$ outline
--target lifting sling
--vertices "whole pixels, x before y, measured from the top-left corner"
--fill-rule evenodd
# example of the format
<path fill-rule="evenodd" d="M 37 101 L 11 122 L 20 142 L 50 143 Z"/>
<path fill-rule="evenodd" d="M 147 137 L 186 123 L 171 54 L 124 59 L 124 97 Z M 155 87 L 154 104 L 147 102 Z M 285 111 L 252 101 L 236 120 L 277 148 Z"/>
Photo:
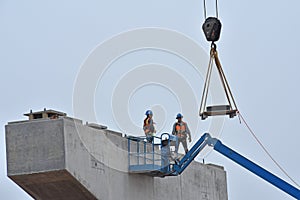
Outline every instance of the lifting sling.
<path fill-rule="evenodd" d="M 218 17 L 218 13 L 217 0 L 216 1 L 216 17 L 210 17 L 206 18 L 206 9 L 205 0 L 204 1 L 204 13 L 205 21 L 202 26 L 203 31 L 207 40 L 207 41 L 211 42 L 210 58 L 204 86 L 200 107 L 199 114 L 202 120 L 205 120 L 208 116 L 223 115 L 229 115 L 230 119 L 237 115 L 238 110 L 227 80 L 221 65 L 218 55 L 215 42 L 219 40 L 222 25 Z M 222 105 L 206 106 L 211 76 L 212 71 L 213 61 L 215 63 L 225 94 L 228 104 Z"/>

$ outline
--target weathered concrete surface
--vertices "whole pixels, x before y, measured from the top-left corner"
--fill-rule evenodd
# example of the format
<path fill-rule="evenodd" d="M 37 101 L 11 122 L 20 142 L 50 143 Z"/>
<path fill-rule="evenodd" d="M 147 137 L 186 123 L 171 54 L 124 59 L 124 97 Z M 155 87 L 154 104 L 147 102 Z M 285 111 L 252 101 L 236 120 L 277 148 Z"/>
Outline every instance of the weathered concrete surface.
<path fill-rule="evenodd" d="M 63 120 L 55 120 L 51 121 L 47 120 L 34 120 L 21 123 L 12 124 L 6 126 L 6 141 L 7 163 L 7 169 L 8 175 L 28 174 L 36 172 L 45 171 L 60 170 L 65 168 L 65 157 L 63 129 Z"/>
<path fill-rule="evenodd" d="M 206 165 L 197 162 L 193 162 L 184 172 L 181 176 L 175 177 L 167 177 L 162 179 L 158 178 L 155 178 L 155 196 L 161 199 L 183 200 L 186 199 L 211 200 L 219 200 L 223 199 L 226 200 L 227 198 L 226 176 L 223 168 L 214 166 Z"/>
<path fill-rule="evenodd" d="M 65 170 L 58 171 L 43 172 L 37 173 L 11 176 L 10 178 L 19 185 L 33 197 L 36 199 L 54 199 L 58 200 L 71 199 L 97 199 L 93 195 L 80 184 L 70 173 Z"/>
<path fill-rule="evenodd" d="M 122 199 L 126 200 L 153 199 L 158 200 L 162 199 L 183 200 L 187 199 L 191 200 L 195 199 L 200 200 L 227 200 L 227 194 L 226 173 L 222 168 L 193 162 L 185 171 L 182 175 L 177 177 L 155 178 L 146 175 L 130 174 L 128 172 L 127 140 L 118 133 L 107 130 L 101 130 L 86 126 L 79 120 L 75 120 L 65 117 L 60 119 L 50 120 L 41 120 L 25 121 L 17 123 L 9 123 L 6 127 L 7 165 L 8 176 L 36 199 L 61 199 L 61 195 L 65 195 L 63 199 L 94 199 L 109 200 Z M 62 183 L 67 183 L 64 187 Z"/>

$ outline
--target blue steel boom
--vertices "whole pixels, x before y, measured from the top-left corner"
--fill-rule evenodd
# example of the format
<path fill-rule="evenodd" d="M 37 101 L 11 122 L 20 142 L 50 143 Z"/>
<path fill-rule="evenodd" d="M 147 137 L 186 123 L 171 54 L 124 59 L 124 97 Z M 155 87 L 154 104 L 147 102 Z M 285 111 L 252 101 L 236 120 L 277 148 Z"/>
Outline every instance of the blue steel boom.
<path fill-rule="evenodd" d="M 213 138 L 206 132 L 197 142 L 187 154 L 181 159 L 179 163 L 175 164 L 173 168 L 174 171 L 172 172 L 174 175 L 182 173 L 186 167 L 190 164 L 203 148 L 207 145 L 213 147 L 213 149 L 250 171 L 273 185 L 283 191 L 297 199 L 300 199 L 300 190 L 271 173 L 256 164 L 238 153 L 223 144 L 219 139 Z"/>
<path fill-rule="evenodd" d="M 206 146 L 211 146 L 215 150 L 263 179 L 283 191 L 295 198 L 300 200 L 300 190 L 261 167 L 223 144 L 220 140 L 211 137 L 209 133 L 204 133 L 201 137 L 180 161 L 176 160 L 171 165 L 170 160 L 170 154 L 169 150 L 171 141 L 176 141 L 176 137 L 165 133 L 160 137 L 156 137 L 156 139 L 160 139 L 162 143 L 151 143 L 145 142 L 145 137 L 128 137 L 128 155 L 129 173 L 143 173 L 148 175 L 161 177 L 170 176 L 176 176 L 180 175 Z M 162 137 L 168 135 L 168 145 L 164 144 Z M 130 146 L 136 146 L 136 152 L 133 152 L 133 148 Z M 160 145 L 160 154 L 156 152 Z M 148 149 L 152 150 L 149 152 L 146 150 Z M 135 145 L 130 143 L 135 142 Z"/>

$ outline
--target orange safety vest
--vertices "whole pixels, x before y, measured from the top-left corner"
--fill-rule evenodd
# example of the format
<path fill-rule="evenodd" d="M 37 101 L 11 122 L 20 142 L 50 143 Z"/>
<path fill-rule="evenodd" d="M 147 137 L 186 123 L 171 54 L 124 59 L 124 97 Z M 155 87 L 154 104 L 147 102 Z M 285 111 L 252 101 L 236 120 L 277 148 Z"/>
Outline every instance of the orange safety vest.
<path fill-rule="evenodd" d="M 155 130 L 153 124 L 153 120 L 148 118 L 147 117 L 144 121 L 144 123 L 143 128 L 146 135 L 149 133 L 153 133 Z"/>
<path fill-rule="evenodd" d="M 175 129 L 178 137 L 186 137 L 186 126 L 184 122 L 183 121 L 181 126 L 179 123 L 176 124 Z"/>

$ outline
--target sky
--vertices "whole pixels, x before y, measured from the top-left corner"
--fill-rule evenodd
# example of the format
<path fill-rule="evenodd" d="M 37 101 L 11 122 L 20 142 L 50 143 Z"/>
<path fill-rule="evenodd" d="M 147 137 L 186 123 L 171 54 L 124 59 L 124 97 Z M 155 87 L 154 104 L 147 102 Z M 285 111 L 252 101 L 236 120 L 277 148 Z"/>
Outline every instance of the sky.
<path fill-rule="evenodd" d="M 185 36 L 194 42 L 208 54 L 210 45 L 205 39 L 201 26 L 204 21 L 203 10 L 203 2 L 198 0 L 184 1 L 159 0 L 147 1 L 136 0 L 122 1 L 69 1 L 44 1 L 30 0 L 26 1 L 0 0 L 0 89 L 1 93 L 0 138 L 0 199 L 32 199 L 24 191 L 8 178 L 6 173 L 5 128 L 6 122 L 26 119 L 22 115 L 31 109 L 35 111 L 45 108 L 49 108 L 65 112 L 70 116 L 86 119 L 75 111 L 74 104 L 78 96 L 74 95 L 80 74 L 93 52 L 110 40 L 129 31 L 140 29 L 152 28 L 166 30 Z M 297 104 L 300 100 L 298 75 L 300 71 L 298 62 L 300 26 L 298 10 L 300 4 L 297 0 L 277 1 L 243 1 L 219 1 L 219 17 L 223 25 L 220 39 L 217 43 L 220 59 L 239 109 L 260 140 L 273 156 L 296 182 L 300 183 L 300 160 L 298 144 L 300 137 L 298 123 L 300 108 Z M 160 131 L 169 132 L 177 111 L 192 109 L 184 102 L 192 94 L 199 107 L 203 85 L 203 75 L 197 75 L 194 68 L 180 56 L 156 48 L 141 50 L 122 55 L 114 60 L 104 77 L 99 77 L 94 90 L 94 109 L 97 123 L 106 124 L 110 129 L 123 131 L 122 124 L 114 112 L 117 96 L 123 94 L 120 85 L 127 87 L 126 80 L 135 67 L 154 63 L 180 74 L 179 78 L 186 80 L 185 87 L 192 88 L 181 96 L 178 93 L 186 90 L 177 90 L 155 81 L 138 86 L 127 96 L 122 96 L 128 104 L 127 108 L 132 122 L 135 126 L 141 125 L 145 108 L 153 108 L 156 112 L 153 118 L 164 123 L 158 124 Z M 211 152 L 205 158 L 205 162 L 224 166 L 227 173 L 228 194 L 229 200 L 242 199 L 246 200 L 259 199 L 289 200 L 293 198 L 224 157 L 216 152 Z M 280 171 L 263 151 L 244 126 L 237 118 L 231 119 L 224 118 L 224 124 L 217 135 L 222 142 L 290 183 L 292 182 Z M 198 122 L 198 117 L 190 114 L 199 110 L 194 109 L 189 113 L 183 113 L 188 123 L 199 125 L 194 133 L 193 141 L 210 126 L 208 121 Z M 214 2 L 207 1 L 207 15 L 214 15 Z M 119 51 L 129 41 L 125 41 L 109 50 Z M 155 42 L 155 35 L 149 38 L 137 37 L 137 41 L 150 40 Z M 186 53 L 192 53 L 193 48 L 185 48 Z M 145 75 L 145 80 L 152 81 L 152 76 Z"/>

